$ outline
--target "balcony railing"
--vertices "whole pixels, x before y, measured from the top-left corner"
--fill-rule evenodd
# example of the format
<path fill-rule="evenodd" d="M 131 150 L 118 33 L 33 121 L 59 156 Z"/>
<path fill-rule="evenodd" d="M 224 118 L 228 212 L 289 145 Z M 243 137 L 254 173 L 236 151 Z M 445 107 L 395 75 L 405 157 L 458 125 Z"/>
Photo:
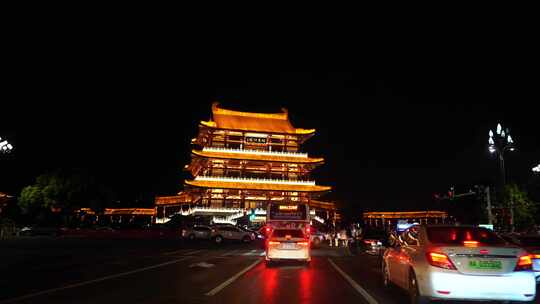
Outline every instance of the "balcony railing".
<path fill-rule="evenodd" d="M 245 154 L 265 155 L 270 156 L 284 156 L 289 157 L 308 158 L 308 153 L 290 152 L 270 151 L 266 151 L 246 149 L 233 149 L 229 148 L 211 147 L 203 147 L 203 151 L 208 152 L 232 153 Z"/>
<path fill-rule="evenodd" d="M 281 179 L 273 179 L 255 178 L 233 177 L 206 176 L 198 176 L 194 178 L 197 181 L 205 181 L 228 182 L 252 183 L 269 184 L 277 184 L 300 185 L 309 185 L 314 186 L 316 181 L 304 181 Z"/>

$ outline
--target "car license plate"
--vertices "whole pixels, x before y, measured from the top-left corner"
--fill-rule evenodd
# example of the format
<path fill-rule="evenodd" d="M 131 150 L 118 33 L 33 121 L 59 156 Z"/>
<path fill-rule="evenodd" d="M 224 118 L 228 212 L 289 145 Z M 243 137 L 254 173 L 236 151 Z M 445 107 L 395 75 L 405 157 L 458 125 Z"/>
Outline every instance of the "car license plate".
<path fill-rule="evenodd" d="M 282 249 L 295 249 L 295 244 L 293 243 L 286 243 L 282 244 Z"/>
<path fill-rule="evenodd" d="M 502 269 L 502 265 L 501 261 L 485 260 L 473 260 L 469 261 L 469 267 L 470 269 L 481 270 L 500 270 Z"/>

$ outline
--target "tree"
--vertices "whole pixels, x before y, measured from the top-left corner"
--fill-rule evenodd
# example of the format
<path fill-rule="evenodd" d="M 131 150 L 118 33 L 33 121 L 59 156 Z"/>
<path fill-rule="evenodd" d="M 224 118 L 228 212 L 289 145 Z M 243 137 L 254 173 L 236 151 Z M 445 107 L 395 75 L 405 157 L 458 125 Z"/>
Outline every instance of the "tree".
<path fill-rule="evenodd" d="M 532 227 L 535 223 L 537 208 L 536 204 L 529 198 L 527 192 L 523 191 L 515 184 L 507 184 L 504 189 L 504 201 L 507 205 L 508 208 L 510 208 L 513 202 L 514 210 L 514 225 L 518 231 L 526 229 Z"/>
<path fill-rule="evenodd" d="M 34 185 L 30 185 L 22 189 L 19 200 L 19 205 L 23 212 L 32 216 L 41 215 L 55 211 L 60 211 L 65 214 L 72 214 L 72 210 L 84 207 L 88 207 L 100 212 L 108 201 L 113 200 L 114 196 L 112 192 L 104 186 L 100 184 L 89 174 L 83 170 L 58 170 L 38 176 Z"/>
<path fill-rule="evenodd" d="M 20 207 L 24 213 L 29 213 L 38 208 L 43 200 L 43 195 L 40 187 L 36 185 L 31 185 L 23 188 L 19 197 L 18 202 Z"/>

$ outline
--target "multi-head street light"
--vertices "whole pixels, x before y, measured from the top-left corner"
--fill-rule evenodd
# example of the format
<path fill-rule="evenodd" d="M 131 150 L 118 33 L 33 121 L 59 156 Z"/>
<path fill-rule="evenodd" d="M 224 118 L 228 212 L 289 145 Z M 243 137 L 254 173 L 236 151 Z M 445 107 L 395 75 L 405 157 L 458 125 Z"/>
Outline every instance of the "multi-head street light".
<path fill-rule="evenodd" d="M 0 153 L 5 154 L 5 153 L 9 153 L 13 150 L 13 146 L 6 140 L 2 140 L 1 136 L 0 138 Z"/>

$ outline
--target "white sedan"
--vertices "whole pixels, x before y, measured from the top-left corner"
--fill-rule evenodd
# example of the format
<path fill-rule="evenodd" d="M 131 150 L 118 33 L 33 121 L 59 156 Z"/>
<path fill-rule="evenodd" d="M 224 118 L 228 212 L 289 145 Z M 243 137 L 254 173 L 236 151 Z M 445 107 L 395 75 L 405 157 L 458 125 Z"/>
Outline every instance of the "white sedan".
<path fill-rule="evenodd" d="M 268 265 L 270 265 L 272 261 L 283 260 L 300 260 L 309 263 L 311 259 L 310 250 L 310 243 L 309 238 L 303 233 L 302 229 L 276 229 L 272 231 L 270 236 L 267 241 L 265 259 Z"/>
<path fill-rule="evenodd" d="M 403 232 L 396 243 L 385 251 L 382 264 L 382 272 L 385 286 L 389 286 L 392 283 L 408 291 L 412 303 L 428 303 L 431 299 L 454 300 L 471 300 L 532 302 L 535 298 L 536 286 L 531 257 L 527 252 L 518 247 L 507 243 L 490 230 L 471 226 L 423 226 L 418 225 L 410 228 Z"/>

